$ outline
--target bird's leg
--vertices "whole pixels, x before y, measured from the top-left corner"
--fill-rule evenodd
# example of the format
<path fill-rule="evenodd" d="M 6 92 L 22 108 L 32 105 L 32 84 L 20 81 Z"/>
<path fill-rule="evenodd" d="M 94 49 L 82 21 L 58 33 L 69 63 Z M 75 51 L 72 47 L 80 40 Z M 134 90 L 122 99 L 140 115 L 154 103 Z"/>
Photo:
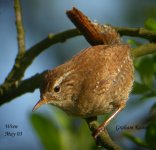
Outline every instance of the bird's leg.
<path fill-rule="evenodd" d="M 105 128 L 114 117 L 125 107 L 125 103 L 121 103 L 118 109 L 114 112 L 112 114 L 109 118 L 105 121 L 94 131 L 92 135 L 94 138 L 95 140 L 99 134 L 103 131 L 105 130 Z"/>

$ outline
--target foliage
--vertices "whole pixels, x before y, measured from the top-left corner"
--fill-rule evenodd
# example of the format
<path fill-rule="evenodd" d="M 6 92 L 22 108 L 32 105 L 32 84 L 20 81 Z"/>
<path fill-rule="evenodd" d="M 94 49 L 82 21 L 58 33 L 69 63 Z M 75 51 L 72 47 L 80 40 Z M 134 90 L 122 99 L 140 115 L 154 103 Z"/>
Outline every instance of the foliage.
<path fill-rule="evenodd" d="M 46 150 L 56 149 L 59 150 L 80 150 L 78 149 L 85 150 L 89 150 L 96 149 L 96 146 L 91 136 L 90 135 L 89 131 L 87 128 L 87 124 L 82 123 L 82 121 L 73 119 L 66 116 L 65 115 L 64 113 L 58 110 L 58 112 L 56 109 L 55 113 L 57 114 L 55 120 L 51 115 L 47 117 L 40 114 L 33 114 L 30 116 L 30 120 L 35 130 L 44 146 Z"/>
<path fill-rule="evenodd" d="M 140 99 L 138 100 L 149 100 L 149 98 L 154 97 L 156 97 L 156 56 L 155 54 L 153 55 L 141 57 L 140 59 L 135 60 L 135 67 L 136 75 L 138 79 L 138 81 L 135 81 L 132 93 L 135 95 L 140 95 Z M 130 133 L 128 132 L 124 133 L 124 136 L 132 142 L 139 146 L 140 147 L 149 149 L 154 150 L 156 149 L 156 143 L 155 145 L 156 139 L 156 103 L 154 103 L 154 104 L 151 108 L 148 118 L 145 119 L 143 123 L 147 125 L 145 132 L 144 139 L 134 136 Z M 145 27 L 153 31 L 156 31 L 156 20 L 152 19 L 147 19 L 145 22 Z M 130 40 L 130 43 L 134 46 L 139 46 L 138 42 L 134 40 Z"/>

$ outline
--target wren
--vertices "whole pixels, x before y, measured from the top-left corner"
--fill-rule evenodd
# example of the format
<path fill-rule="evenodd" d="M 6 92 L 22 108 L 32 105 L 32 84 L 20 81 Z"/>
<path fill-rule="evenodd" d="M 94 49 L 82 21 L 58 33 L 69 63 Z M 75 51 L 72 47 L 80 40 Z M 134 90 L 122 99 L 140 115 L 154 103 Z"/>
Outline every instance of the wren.
<path fill-rule="evenodd" d="M 41 94 L 41 100 L 35 105 L 33 110 L 35 110 L 43 104 L 51 104 L 60 108 L 70 115 L 77 116 L 85 118 L 112 113 L 110 117 L 103 123 L 99 127 L 94 134 L 95 139 L 99 134 L 108 124 L 113 117 L 124 108 L 128 99 L 133 83 L 133 75 L 134 71 L 133 67 L 133 63 L 130 52 L 131 50 L 130 45 L 117 43 L 118 44 L 99 45 L 90 47 L 83 50 L 75 56 L 70 60 L 63 64 L 51 70 L 45 75 L 44 82 L 40 90 Z"/>

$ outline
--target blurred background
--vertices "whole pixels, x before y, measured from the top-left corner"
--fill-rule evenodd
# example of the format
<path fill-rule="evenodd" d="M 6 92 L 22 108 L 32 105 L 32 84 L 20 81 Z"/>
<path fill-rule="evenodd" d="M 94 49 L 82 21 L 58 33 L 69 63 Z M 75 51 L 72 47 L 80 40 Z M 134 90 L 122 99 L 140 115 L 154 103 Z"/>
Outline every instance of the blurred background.
<path fill-rule="evenodd" d="M 59 109 L 52 106 L 43 106 L 32 114 L 32 108 L 39 99 L 39 90 L 35 90 L 35 92 L 26 94 L 15 99 L 8 103 L 4 104 L 0 107 L 0 150 L 25 150 L 29 149 L 38 150 L 50 149 L 65 150 L 83 150 L 98 149 L 95 145 L 90 132 L 85 121 L 79 118 L 72 118 Z M 114 26 L 137 27 L 145 27 L 151 30 L 156 30 L 156 0 L 142 0 L 138 1 L 132 0 L 106 0 L 45 0 L 47 1 L 39 0 L 21 0 L 24 25 L 26 36 L 26 48 L 29 48 L 46 37 L 50 33 L 55 34 L 75 27 L 67 17 L 65 12 L 74 6 L 79 9 L 92 20 L 94 20 L 102 24 L 106 23 Z M 156 67 L 156 59 L 155 54 L 151 56 L 144 57 L 135 61 L 136 72 L 135 87 L 131 95 L 126 108 L 112 121 L 108 127 L 109 132 L 114 141 L 115 141 L 125 149 L 144 149 L 150 137 L 150 131 L 148 134 L 145 128 L 147 123 L 146 122 L 153 111 L 152 106 L 154 107 L 156 93 L 154 89 L 155 85 Z M 0 59 L 0 83 L 2 83 L 12 67 L 17 53 L 17 46 L 14 7 L 13 0 L 0 0 L 0 48 L 1 52 Z M 89 46 L 85 39 L 81 36 L 80 36 L 67 40 L 66 42 L 57 44 L 49 48 L 35 59 L 31 66 L 27 70 L 24 77 L 26 79 L 37 73 L 53 68 L 65 62 L 81 50 Z M 147 42 L 146 40 L 128 37 L 123 37 L 123 41 L 129 43 L 134 47 Z M 134 126 L 139 125 L 141 129 L 131 130 L 116 130 L 117 127 L 125 127 Z M 6 132 L 22 132 L 22 135 L 13 137 L 9 136 L 5 136 Z M 15 129 L 11 128 L 6 128 L 6 125 L 10 125 L 10 124 L 19 126 Z M 102 122 L 104 116 L 100 116 L 98 121 Z M 140 145 L 136 142 L 140 139 Z M 152 126 L 150 129 L 156 128 Z"/>

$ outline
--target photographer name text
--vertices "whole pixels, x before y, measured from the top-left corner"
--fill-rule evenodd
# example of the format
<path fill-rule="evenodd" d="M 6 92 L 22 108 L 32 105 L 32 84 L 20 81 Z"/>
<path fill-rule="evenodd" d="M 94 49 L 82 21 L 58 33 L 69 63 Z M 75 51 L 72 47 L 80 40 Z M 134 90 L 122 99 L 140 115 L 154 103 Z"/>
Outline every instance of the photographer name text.
<path fill-rule="evenodd" d="M 147 128 L 143 125 L 116 125 L 116 131 L 119 132 L 117 131 L 128 130 L 142 130 Z"/>

